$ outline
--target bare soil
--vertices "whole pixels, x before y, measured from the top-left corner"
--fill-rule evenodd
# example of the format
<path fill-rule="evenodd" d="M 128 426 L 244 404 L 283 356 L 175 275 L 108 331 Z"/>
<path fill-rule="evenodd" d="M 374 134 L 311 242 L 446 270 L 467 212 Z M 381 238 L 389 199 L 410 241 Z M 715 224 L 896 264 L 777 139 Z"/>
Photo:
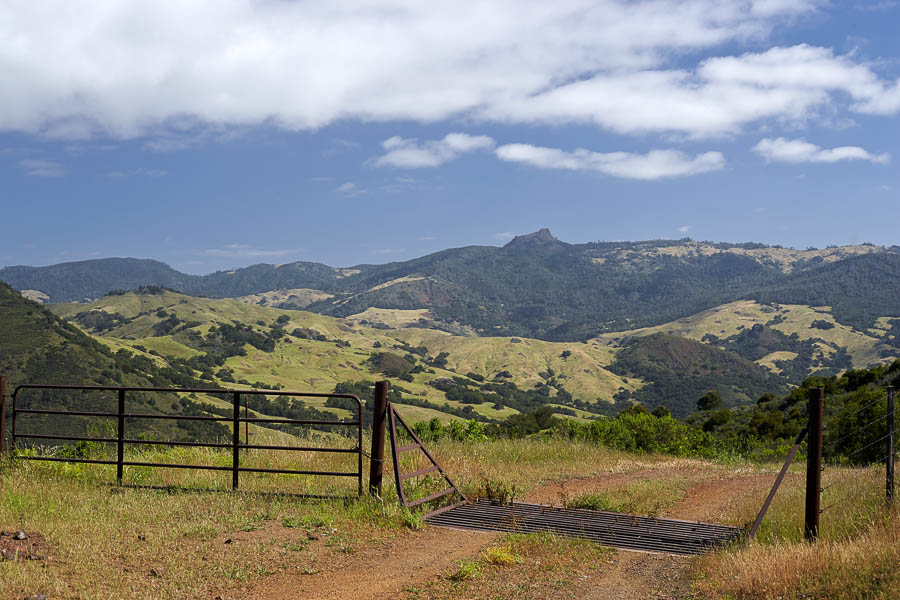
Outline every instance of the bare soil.
<path fill-rule="evenodd" d="M 42 560 L 48 557 L 49 547 L 44 537 L 40 532 L 30 531 L 24 532 L 26 536 L 25 539 L 17 540 L 14 535 L 17 530 L 7 529 L 2 529 L 0 532 L 0 561 L 5 560 Z"/>
<path fill-rule="evenodd" d="M 476 559 L 482 550 L 499 539 L 501 534 L 428 527 L 420 531 L 399 533 L 391 539 L 364 543 L 351 554 L 342 555 L 310 548 L 319 557 L 313 569 L 290 569 L 267 577 L 248 589 L 231 590 L 220 598 L 300 598 L 312 600 L 335 599 L 379 599 L 409 597 L 410 591 L 425 587 L 426 593 L 415 598 L 429 598 L 427 584 L 438 579 L 446 579 L 458 566 L 460 559 Z M 571 497 L 615 488 L 631 482 L 677 475 L 689 478 L 689 486 L 684 498 L 664 511 L 664 517 L 716 522 L 733 498 L 749 493 L 763 497 L 775 477 L 771 475 L 748 474 L 736 475 L 724 472 L 662 468 L 628 473 L 616 473 L 544 486 L 528 494 L 526 501 L 562 506 Z M 540 596 L 548 600 L 565 598 L 596 599 L 615 598 L 625 600 L 695 598 L 688 575 L 693 558 L 620 550 L 612 554 L 587 575 L 582 576 L 563 586 L 541 587 Z M 491 582 L 485 581 L 478 586 L 490 588 Z"/>
<path fill-rule="evenodd" d="M 420 531 L 401 534 L 396 538 L 378 545 L 371 545 L 352 554 L 338 556 L 331 554 L 323 557 L 317 562 L 318 570 L 308 574 L 295 570 L 267 577 L 264 586 L 242 592 L 234 597 L 247 598 L 294 598 L 308 600 L 340 599 L 344 600 L 397 598 L 405 589 L 422 584 L 452 568 L 460 559 L 475 556 L 486 546 L 498 538 L 499 533 L 449 530 L 429 527 Z"/>

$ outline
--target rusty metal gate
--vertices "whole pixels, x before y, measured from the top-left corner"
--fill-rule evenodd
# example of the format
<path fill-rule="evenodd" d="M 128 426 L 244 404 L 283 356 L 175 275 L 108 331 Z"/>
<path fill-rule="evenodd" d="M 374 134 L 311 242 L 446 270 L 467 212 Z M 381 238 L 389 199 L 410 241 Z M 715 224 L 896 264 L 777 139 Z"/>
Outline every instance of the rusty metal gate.
<path fill-rule="evenodd" d="M 131 387 L 26 384 L 17 386 L 12 395 L 11 428 L 11 440 L 14 448 L 18 439 L 53 440 L 71 442 L 83 441 L 116 444 L 116 460 L 86 458 L 12 454 L 15 459 L 116 465 L 117 484 L 122 485 L 124 466 L 155 467 L 227 471 L 232 472 L 232 489 L 238 489 L 240 472 L 244 472 L 351 477 L 357 479 L 357 493 L 362 495 L 363 463 L 362 443 L 363 421 L 362 415 L 363 405 L 357 396 L 347 394 L 223 389 Z M 357 409 L 356 420 L 308 420 L 248 417 L 246 405 L 241 416 L 241 398 L 255 395 L 259 396 L 274 395 L 292 397 L 345 398 L 356 402 Z M 249 435 L 243 444 L 240 438 L 240 423 L 245 424 L 245 432 L 249 423 L 262 424 L 287 424 L 299 426 L 326 426 L 355 428 L 355 448 L 289 446 L 249 443 Z M 229 417 L 140 413 L 126 412 L 126 395 L 133 392 L 150 393 L 195 393 L 231 396 L 233 414 Z M 167 441 L 130 438 L 126 436 L 126 421 L 139 419 L 226 422 L 232 424 L 232 436 L 229 442 Z M 356 470 L 348 472 L 281 469 L 241 466 L 241 452 L 253 449 L 357 454 Z M 103 392 L 115 392 L 117 400 L 117 411 L 111 412 L 18 408 L 19 394 L 25 390 L 57 390 Z M 152 445 L 218 448 L 231 450 L 232 460 L 230 466 L 168 463 L 155 463 L 125 460 L 124 451 L 126 445 Z M 17 427 L 18 416 L 27 414 L 36 415 L 62 415 L 103 419 L 116 419 L 115 437 L 61 435 L 20 431 Z M 0 412 L 5 402 L 5 398 L 0 398 Z"/>

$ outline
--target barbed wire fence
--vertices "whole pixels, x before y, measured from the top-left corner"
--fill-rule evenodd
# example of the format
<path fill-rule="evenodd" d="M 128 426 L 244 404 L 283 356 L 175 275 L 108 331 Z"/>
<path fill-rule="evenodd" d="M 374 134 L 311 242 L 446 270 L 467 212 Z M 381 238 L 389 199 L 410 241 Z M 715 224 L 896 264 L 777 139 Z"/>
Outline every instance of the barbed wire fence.
<path fill-rule="evenodd" d="M 824 389 L 818 388 L 810 391 L 809 405 L 810 410 L 807 495 L 805 532 L 807 539 L 818 539 L 820 516 L 831 538 L 847 535 L 871 523 L 893 505 L 895 496 L 894 476 L 897 457 L 895 440 L 898 427 L 894 387 L 873 394 L 874 398 L 859 406 L 842 405 L 829 408 L 830 426 L 823 426 L 821 416 L 817 424 L 815 411 L 824 412 Z M 816 494 L 817 487 L 818 498 L 810 498 L 810 493 Z M 817 435 L 814 429 L 821 426 L 821 432 Z"/>

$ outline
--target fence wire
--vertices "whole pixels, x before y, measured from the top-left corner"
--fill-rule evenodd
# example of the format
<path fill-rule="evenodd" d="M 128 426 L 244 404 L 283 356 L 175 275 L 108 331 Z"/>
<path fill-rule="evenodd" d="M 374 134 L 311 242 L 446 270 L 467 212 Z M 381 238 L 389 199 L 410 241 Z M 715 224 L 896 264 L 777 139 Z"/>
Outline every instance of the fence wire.
<path fill-rule="evenodd" d="M 880 444 L 887 444 L 893 434 L 888 428 L 888 408 L 886 405 L 875 418 L 844 431 L 835 431 L 834 425 L 830 428 L 835 440 L 825 440 L 831 455 L 827 461 L 823 462 L 822 471 L 823 481 L 828 474 L 833 480 L 819 489 L 821 496 L 841 494 L 818 511 L 821 515 L 844 505 L 848 510 L 833 520 L 834 527 L 848 527 L 848 523 L 870 519 L 875 512 L 883 509 L 883 504 L 876 501 L 876 497 L 885 494 L 891 499 L 892 480 L 889 475 L 885 486 L 885 480 L 876 474 L 878 465 L 883 465 L 889 474 L 888 465 L 896 461 L 897 451 L 884 453 L 871 460 L 866 460 L 865 465 L 853 466 L 853 459 L 865 458 L 864 452 Z M 853 421 L 861 414 L 884 402 L 882 397 L 841 416 L 841 421 Z M 841 445 L 855 438 L 862 438 L 863 445 L 848 452 L 841 451 Z M 879 436 L 876 427 L 880 422 L 888 431 Z M 823 426 L 823 433 L 829 429 Z"/>

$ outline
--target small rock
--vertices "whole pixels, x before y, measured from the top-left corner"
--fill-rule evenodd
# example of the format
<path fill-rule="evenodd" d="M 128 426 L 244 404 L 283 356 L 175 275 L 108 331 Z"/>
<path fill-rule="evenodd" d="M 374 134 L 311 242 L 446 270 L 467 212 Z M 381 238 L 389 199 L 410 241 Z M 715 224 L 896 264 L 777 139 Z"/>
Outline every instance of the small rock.
<path fill-rule="evenodd" d="M 154 577 L 162 577 L 165 573 L 165 569 L 162 567 L 154 567 L 150 569 L 149 574 Z"/>
<path fill-rule="evenodd" d="M 230 544 L 234 541 L 230 538 L 229 538 L 224 541 L 225 544 Z"/>
<path fill-rule="evenodd" d="M 26 534 L 23 530 L 17 530 L 13 535 L 13 539 L 18 540 L 22 540 L 27 539 L 28 536 Z"/>
<path fill-rule="evenodd" d="M 3 560 L 8 560 L 12 561 L 17 559 L 17 553 L 11 550 L 3 550 L 2 555 Z"/>
<path fill-rule="evenodd" d="M 5 537 L 11 534 L 5 530 L 0 530 L 0 537 Z"/>
<path fill-rule="evenodd" d="M 318 538 L 320 537 L 315 534 L 310 533 L 309 535 L 308 533 L 308 538 L 310 541 L 314 541 L 320 539 Z"/>
<path fill-rule="evenodd" d="M 46 595 L 42 593 L 38 594 L 35 594 L 25 597 L 25 600 L 46 600 Z"/>
<path fill-rule="evenodd" d="M 138 541 L 146 541 L 146 537 L 144 535 L 140 535 L 140 533 L 137 537 Z"/>

